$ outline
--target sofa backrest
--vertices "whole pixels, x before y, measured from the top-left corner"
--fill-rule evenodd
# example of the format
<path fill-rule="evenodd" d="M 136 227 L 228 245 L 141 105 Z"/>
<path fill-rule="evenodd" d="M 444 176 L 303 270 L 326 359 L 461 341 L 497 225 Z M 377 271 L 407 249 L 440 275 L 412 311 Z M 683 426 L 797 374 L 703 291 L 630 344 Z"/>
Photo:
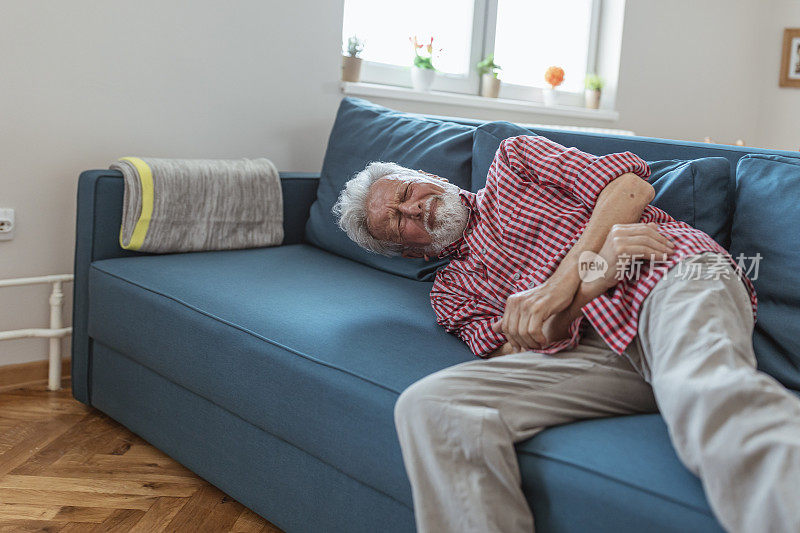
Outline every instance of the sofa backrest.
<path fill-rule="evenodd" d="M 730 252 L 736 258 L 746 258 L 742 263 L 749 270 L 748 274 L 756 289 L 759 302 L 753 342 L 760 368 L 792 389 L 800 390 L 800 281 L 800 209 L 798 202 L 800 195 L 800 158 L 761 154 L 753 154 L 741 158 L 737 168 L 735 201 Z"/>
<path fill-rule="evenodd" d="M 575 147 L 583 151 L 597 155 L 603 155 L 625 151 L 632 151 L 646 160 L 693 159 L 708 157 L 724 157 L 731 162 L 731 175 L 735 175 L 736 166 L 740 158 L 748 154 L 767 154 L 791 157 L 800 157 L 800 152 L 768 149 L 665 139 L 641 136 L 615 135 L 542 127 L 526 127 L 531 133 L 544 136 L 567 147 Z M 478 127 L 489 122 L 485 121 L 435 115 L 424 115 L 429 118 Z"/>

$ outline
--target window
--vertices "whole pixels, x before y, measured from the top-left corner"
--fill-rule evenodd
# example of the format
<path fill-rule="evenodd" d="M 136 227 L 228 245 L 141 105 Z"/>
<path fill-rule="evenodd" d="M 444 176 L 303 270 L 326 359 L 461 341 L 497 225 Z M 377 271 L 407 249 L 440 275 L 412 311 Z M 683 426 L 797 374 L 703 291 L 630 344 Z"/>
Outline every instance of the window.
<path fill-rule="evenodd" d="M 434 48 L 443 50 L 436 57 L 434 63 L 440 74 L 433 89 L 467 93 L 475 92 L 472 86 L 477 87 L 477 75 L 472 68 L 481 50 L 473 42 L 475 21 L 482 19 L 474 16 L 476 4 L 475 0 L 404 0 L 400 2 L 373 0 L 346 0 L 343 27 L 343 39 L 346 43 L 349 36 L 356 35 L 365 41 L 365 48 L 362 56 L 366 65 L 362 68 L 362 80 L 393 85 L 410 85 L 408 68 L 413 58 L 413 48 L 408 38 L 415 36 L 422 42 L 428 42 L 434 36 Z"/>
<path fill-rule="evenodd" d="M 496 63 L 502 66 L 503 98 L 541 101 L 541 89 L 545 87 L 544 72 L 549 65 L 559 65 L 565 69 L 565 81 L 559 88 L 561 93 L 574 93 L 576 106 L 580 104 L 585 73 L 595 71 L 598 36 L 600 0 L 442 0 L 438 1 L 408 0 L 393 2 L 374 0 L 344 0 L 343 41 L 354 34 L 364 40 L 362 79 L 367 82 L 404 86 L 410 86 L 409 68 L 414 54 L 408 37 L 416 35 L 422 43 L 434 38 L 434 49 L 442 49 L 433 62 L 439 71 L 433 90 L 473 94 L 478 94 L 479 78 L 474 65 L 487 54 L 494 53 Z"/>

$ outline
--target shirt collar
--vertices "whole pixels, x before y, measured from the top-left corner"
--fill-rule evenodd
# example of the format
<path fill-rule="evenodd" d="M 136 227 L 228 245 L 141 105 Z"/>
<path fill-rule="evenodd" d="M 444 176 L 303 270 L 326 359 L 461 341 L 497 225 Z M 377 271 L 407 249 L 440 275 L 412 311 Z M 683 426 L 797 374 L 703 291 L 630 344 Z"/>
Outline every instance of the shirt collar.
<path fill-rule="evenodd" d="M 458 253 L 465 244 L 465 236 L 471 232 L 473 227 L 477 224 L 478 219 L 477 200 L 477 194 L 461 189 L 459 192 L 459 197 L 462 204 L 468 208 L 468 218 L 467 223 L 461 237 L 446 247 L 439 253 L 438 258 L 443 258 Z"/>

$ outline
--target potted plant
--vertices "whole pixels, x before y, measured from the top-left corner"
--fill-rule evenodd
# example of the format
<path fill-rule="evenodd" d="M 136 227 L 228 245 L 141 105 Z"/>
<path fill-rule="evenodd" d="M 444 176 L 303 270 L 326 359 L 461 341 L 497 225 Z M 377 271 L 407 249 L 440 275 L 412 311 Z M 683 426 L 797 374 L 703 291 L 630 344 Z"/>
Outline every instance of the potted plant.
<path fill-rule="evenodd" d="M 493 98 L 498 98 L 500 87 L 501 82 L 498 76 L 501 67 L 494 62 L 494 55 L 490 54 L 476 65 L 477 69 L 481 76 L 480 91 L 481 96 Z"/>
<path fill-rule="evenodd" d="M 555 105 L 556 101 L 556 92 L 555 94 L 556 87 L 563 83 L 565 75 L 565 72 L 563 68 L 556 66 L 550 66 L 545 73 L 545 82 L 551 86 L 543 89 L 543 98 L 545 105 L 550 106 Z"/>
<path fill-rule="evenodd" d="M 364 42 L 356 36 L 351 36 L 347 42 L 346 53 L 343 53 L 342 60 L 342 81 L 351 82 L 358 82 L 360 79 L 360 73 L 362 60 L 359 56 L 363 50 L 364 46 Z"/>
<path fill-rule="evenodd" d="M 595 109 L 599 108 L 601 93 L 604 83 L 603 79 L 596 74 L 587 74 L 585 81 L 585 108 Z"/>
<path fill-rule="evenodd" d="M 413 66 L 411 72 L 412 87 L 416 90 L 423 91 L 429 91 L 435 78 L 436 70 L 432 63 L 433 59 L 433 36 L 427 45 L 419 44 L 415 35 L 413 38 L 408 38 L 412 41 L 414 53 Z"/>

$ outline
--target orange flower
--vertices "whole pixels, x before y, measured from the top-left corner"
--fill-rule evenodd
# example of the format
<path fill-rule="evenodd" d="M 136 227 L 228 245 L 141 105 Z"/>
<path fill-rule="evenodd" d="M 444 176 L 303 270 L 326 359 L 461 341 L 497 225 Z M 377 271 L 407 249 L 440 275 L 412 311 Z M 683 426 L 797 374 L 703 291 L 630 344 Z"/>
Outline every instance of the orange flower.
<path fill-rule="evenodd" d="M 556 66 L 551 66 L 546 70 L 544 78 L 546 82 L 554 88 L 561 84 L 564 80 L 565 74 L 564 70 L 560 67 Z"/>

